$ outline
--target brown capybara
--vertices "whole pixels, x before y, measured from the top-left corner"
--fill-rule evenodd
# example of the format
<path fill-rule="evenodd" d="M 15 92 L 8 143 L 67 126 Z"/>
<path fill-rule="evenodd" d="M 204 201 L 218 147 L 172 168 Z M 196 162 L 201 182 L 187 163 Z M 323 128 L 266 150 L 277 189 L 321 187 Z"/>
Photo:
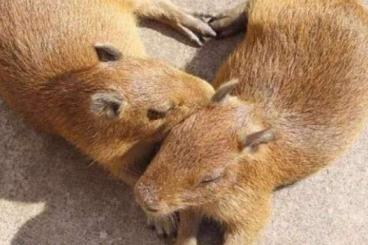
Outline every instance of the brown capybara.
<path fill-rule="evenodd" d="M 276 188 L 293 183 L 318 171 L 345 152 L 361 132 L 368 116 L 368 16 L 366 7 L 356 0 L 254 0 L 246 3 L 247 35 L 220 69 L 214 83 L 218 90 L 211 103 L 173 128 L 148 168 L 135 187 L 136 196 L 142 207 L 153 215 L 159 216 L 182 210 L 177 244 L 196 244 L 197 227 L 201 216 L 207 216 L 223 224 L 225 234 L 224 241 L 225 245 L 241 245 L 252 244 L 269 216 L 272 193 Z M 230 34 L 239 27 L 240 11 L 236 9 L 213 20 L 211 25 L 222 35 Z M 237 79 L 229 83 L 224 82 Z"/>
<path fill-rule="evenodd" d="M 152 153 L 155 143 L 160 141 L 170 128 L 201 106 L 209 101 L 214 92 L 213 88 L 204 81 L 176 69 L 162 62 L 147 57 L 136 27 L 136 15 L 152 18 L 169 24 L 195 41 L 199 41 L 202 36 L 212 36 L 216 34 L 207 23 L 186 11 L 180 9 L 166 0 L 0 0 L 0 96 L 8 105 L 36 127 L 45 131 L 62 136 L 115 175 L 131 185 L 135 183 L 140 173 L 137 166 L 145 162 Z"/>

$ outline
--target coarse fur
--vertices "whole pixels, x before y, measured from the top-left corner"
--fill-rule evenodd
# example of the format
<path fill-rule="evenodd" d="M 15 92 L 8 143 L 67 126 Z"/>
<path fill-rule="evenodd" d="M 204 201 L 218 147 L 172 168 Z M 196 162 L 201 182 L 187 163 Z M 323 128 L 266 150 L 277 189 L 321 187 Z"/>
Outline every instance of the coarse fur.
<path fill-rule="evenodd" d="M 189 213 L 211 217 L 224 225 L 226 245 L 252 244 L 270 214 L 270 202 L 273 190 L 281 186 L 290 184 L 309 176 L 330 163 L 346 151 L 361 132 L 367 120 L 368 111 L 368 11 L 361 2 L 354 0 L 254 0 L 245 2 L 244 6 L 248 20 L 246 37 L 220 69 L 214 83 L 219 90 L 213 102 L 174 127 L 145 173 L 138 182 L 135 189 L 136 196 L 142 207 L 157 216 L 181 210 L 184 222 L 180 226 L 178 244 L 196 244 L 196 230 L 192 227 L 198 225 L 198 220 L 185 218 Z M 223 91 L 230 87 L 224 82 L 233 79 L 240 79 L 231 96 L 224 96 Z M 213 20 L 214 29 L 224 31 L 223 25 L 235 28 L 222 17 Z M 240 11 L 229 11 L 235 15 Z"/>
<path fill-rule="evenodd" d="M 63 137 L 112 173 L 130 185 L 134 185 L 155 149 L 155 144 L 161 141 L 171 127 L 209 101 L 214 91 L 205 81 L 185 73 L 160 61 L 148 57 L 140 39 L 136 23 L 136 15 L 165 22 L 177 29 L 186 28 L 184 34 L 197 37 L 194 33 L 211 36 L 213 31 L 207 23 L 186 11 L 180 9 L 167 0 L 1 0 L 0 8 L 0 96 L 9 106 L 37 128 Z"/>
<path fill-rule="evenodd" d="M 159 142 L 161 134 L 209 99 L 214 90 L 201 80 L 154 59 L 148 58 L 137 31 L 135 13 L 153 18 L 163 18 L 165 9 L 159 8 L 156 4 L 169 1 L 125 0 L 106 1 L 98 0 L 86 1 L 80 0 L 40 1 L 4 0 L 0 5 L 0 95 L 10 106 L 39 128 L 62 136 L 118 176 L 127 163 L 132 163 L 131 159 L 125 162 L 123 158 L 138 145 L 146 141 Z M 164 108 L 168 114 L 154 120 L 147 115 L 150 111 L 161 112 Z M 108 57 L 99 57 L 95 51 L 106 52 L 105 48 L 121 54 L 115 58 L 113 53 Z M 115 115 L 109 112 L 111 106 L 116 106 Z M 165 21 L 171 20 L 168 16 Z"/>

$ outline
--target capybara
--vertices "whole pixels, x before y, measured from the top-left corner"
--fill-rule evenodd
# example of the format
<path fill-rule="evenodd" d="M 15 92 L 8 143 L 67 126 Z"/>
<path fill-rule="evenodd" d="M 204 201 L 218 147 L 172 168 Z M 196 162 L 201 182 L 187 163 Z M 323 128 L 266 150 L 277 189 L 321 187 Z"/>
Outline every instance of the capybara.
<path fill-rule="evenodd" d="M 0 0 L 0 96 L 14 110 L 39 129 L 61 136 L 74 145 L 113 174 L 131 185 L 135 183 L 154 149 L 155 143 L 160 142 L 170 128 L 209 101 L 214 92 L 212 87 L 202 80 L 178 70 L 165 63 L 148 57 L 140 39 L 136 22 L 136 15 L 161 21 L 169 24 L 198 43 L 203 36 L 212 36 L 216 34 L 201 16 L 194 15 L 173 5 L 169 0 Z"/>
<path fill-rule="evenodd" d="M 201 216 L 207 216 L 223 224 L 225 245 L 241 245 L 252 244 L 269 216 L 272 192 L 279 187 L 291 184 L 314 173 L 330 163 L 347 150 L 363 129 L 368 115 L 368 16 L 366 7 L 358 0 L 253 0 L 245 2 L 243 7 L 229 11 L 212 20 L 212 26 L 220 36 L 226 36 L 239 29 L 239 24 L 243 18 L 243 29 L 247 29 L 246 37 L 237 47 L 220 69 L 214 82 L 217 92 L 209 104 L 172 129 L 161 148 L 136 186 L 135 191 L 138 201 L 145 210 L 156 216 L 182 211 L 177 244 L 196 244 L 197 227 Z"/>

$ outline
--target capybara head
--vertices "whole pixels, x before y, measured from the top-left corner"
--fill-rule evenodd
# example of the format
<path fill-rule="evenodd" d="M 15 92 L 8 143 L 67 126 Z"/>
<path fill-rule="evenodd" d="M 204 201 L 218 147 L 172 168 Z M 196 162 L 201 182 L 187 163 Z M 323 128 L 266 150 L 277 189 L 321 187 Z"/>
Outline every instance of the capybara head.
<path fill-rule="evenodd" d="M 132 142 L 153 137 L 159 140 L 166 131 L 196 110 L 209 102 L 214 92 L 213 87 L 204 81 L 165 64 L 159 61 L 146 58 L 125 57 L 116 49 L 109 45 L 96 45 L 95 48 L 99 62 L 95 65 L 86 69 L 71 72 L 58 77 L 53 81 L 52 86 L 59 86 L 63 93 L 63 101 L 54 102 L 64 107 L 64 111 L 70 114 L 61 118 L 68 118 L 70 122 L 64 122 L 60 125 L 74 124 L 65 131 L 70 132 L 74 125 L 80 125 L 79 132 L 73 132 L 80 134 L 91 135 L 92 128 L 104 132 L 102 136 L 117 144 L 117 140 L 124 139 Z"/>
<path fill-rule="evenodd" d="M 203 205 L 225 197 L 225 193 L 230 193 L 232 188 L 236 188 L 238 178 L 241 178 L 241 165 L 248 164 L 253 164 L 255 159 L 266 150 L 264 145 L 273 140 L 274 136 L 272 129 L 266 128 L 262 125 L 254 123 L 250 119 L 253 110 L 251 106 L 243 103 L 235 97 L 226 96 L 237 83 L 231 82 L 221 87 L 214 96 L 211 104 L 192 115 L 182 123 L 174 127 L 163 143 L 159 152 L 155 157 L 144 174 L 138 182 L 135 188 L 136 199 L 146 211 L 158 215 L 164 215 L 184 208 Z"/>

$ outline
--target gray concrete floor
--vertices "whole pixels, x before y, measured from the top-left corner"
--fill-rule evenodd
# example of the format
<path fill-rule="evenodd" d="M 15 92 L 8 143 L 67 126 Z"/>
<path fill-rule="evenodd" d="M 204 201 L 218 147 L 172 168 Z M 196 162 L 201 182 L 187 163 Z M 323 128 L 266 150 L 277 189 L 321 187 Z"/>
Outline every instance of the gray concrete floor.
<path fill-rule="evenodd" d="M 89 161 L 62 140 L 32 130 L 24 124 L 0 101 L 0 244 L 26 245 L 66 244 L 70 245 L 119 244 L 133 245 L 150 244 L 164 244 L 153 232 L 146 228 L 143 214 L 133 201 L 132 193 L 125 185 L 110 177 L 97 166 L 89 166 Z M 368 244 L 368 129 L 346 156 L 339 160 L 335 164 L 311 178 L 275 194 L 273 216 L 259 244 L 286 245 L 353 245 Z M 181 68 L 207 79 L 212 78 L 218 66 L 228 54 L 241 37 L 236 37 L 221 41 L 213 41 L 200 50 L 192 47 L 179 35 L 160 25 L 145 22 L 142 28 L 142 36 L 149 52 L 153 56 L 168 61 Z M 180 5 L 197 10 L 208 11 L 221 10 L 240 1 L 222 0 L 175 0 Z M 201 238 L 202 244 L 219 244 L 219 236 L 215 227 L 208 224 L 203 226 Z"/>

